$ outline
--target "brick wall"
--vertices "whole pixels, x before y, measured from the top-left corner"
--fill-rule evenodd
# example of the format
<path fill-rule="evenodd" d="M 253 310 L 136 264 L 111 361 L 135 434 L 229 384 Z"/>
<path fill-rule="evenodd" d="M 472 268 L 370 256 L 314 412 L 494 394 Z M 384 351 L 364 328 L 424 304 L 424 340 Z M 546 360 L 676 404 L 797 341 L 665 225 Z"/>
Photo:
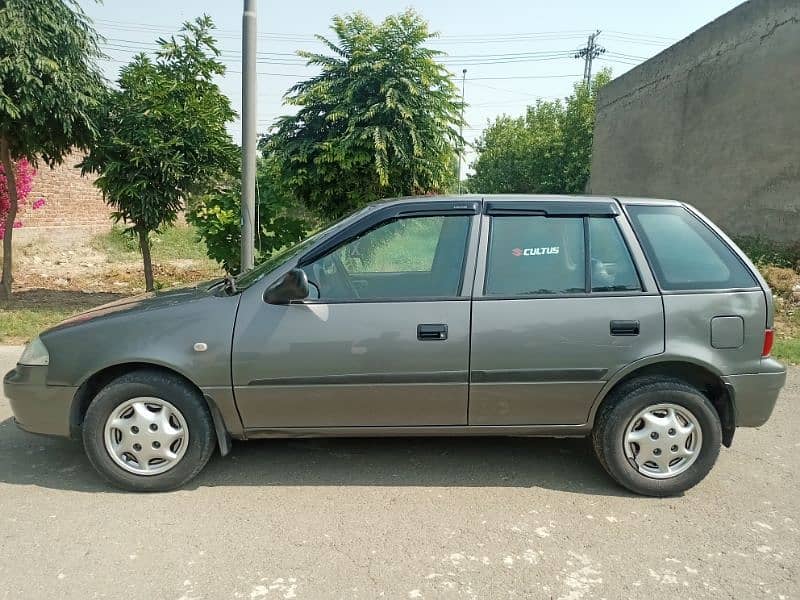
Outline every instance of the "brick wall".
<path fill-rule="evenodd" d="M 20 216 L 25 229 L 49 227 L 69 228 L 76 227 L 96 229 L 111 228 L 110 208 L 104 203 L 101 192 L 93 185 L 94 177 L 88 176 L 82 177 L 79 169 L 74 167 L 82 160 L 82 154 L 74 153 L 65 158 L 63 163 L 52 169 L 41 162 L 34 180 L 33 189 L 26 204 L 29 205 L 42 196 L 47 203 L 38 210 L 32 210 L 28 207 L 24 208 Z"/>

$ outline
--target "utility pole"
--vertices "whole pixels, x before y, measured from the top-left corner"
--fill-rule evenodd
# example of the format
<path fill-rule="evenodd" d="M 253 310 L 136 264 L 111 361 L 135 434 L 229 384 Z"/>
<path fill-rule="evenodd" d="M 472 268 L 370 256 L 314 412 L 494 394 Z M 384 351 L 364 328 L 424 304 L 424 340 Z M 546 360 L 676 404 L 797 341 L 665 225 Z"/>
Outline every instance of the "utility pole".
<path fill-rule="evenodd" d="M 241 205 L 241 271 L 244 272 L 254 267 L 256 171 L 256 59 L 257 43 L 256 0 L 244 0 L 244 6 L 242 26 L 242 94 L 243 98 L 242 113 L 242 177 L 241 188 L 242 192 Z"/>
<path fill-rule="evenodd" d="M 462 85 L 461 120 L 459 132 L 460 136 L 459 147 L 457 182 L 457 189 L 459 196 L 462 192 L 462 181 L 461 177 L 462 167 L 462 161 L 464 152 L 463 131 L 464 120 L 465 100 L 465 82 L 467 71 L 465 67 L 462 72 Z"/>
<path fill-rule="evenodd" d="M 598 29 L 595 33 L 591 34 L 588 38 L 586 47 L 579 49 L 573 58 L 584 58 L 584 68 L 583 81 L 588 87 L 591 83 L 592 63 L 593 60 L 606 51 L 606 49 L 596 44 L 598 35 L 602 32 Z"/>

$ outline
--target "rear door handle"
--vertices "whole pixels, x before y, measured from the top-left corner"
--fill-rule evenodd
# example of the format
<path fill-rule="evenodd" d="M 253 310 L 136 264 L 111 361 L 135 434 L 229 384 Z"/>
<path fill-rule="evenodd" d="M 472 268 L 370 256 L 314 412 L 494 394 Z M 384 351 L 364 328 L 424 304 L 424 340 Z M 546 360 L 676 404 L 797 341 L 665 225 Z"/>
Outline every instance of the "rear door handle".
<path fill-rule="evenodd" d="M 417 327 L 417 339 L 421 341 L 442 341 L 447 339 L 448 335 L 448 326 L 445 324 L 419 324 Z"/>
<path fill-rule="evenodd" d="M 610 334 L 613 336 L 637 336 L 640 332 L 640 322 L 637 320 L 612 320 L 610 323 Z"/>

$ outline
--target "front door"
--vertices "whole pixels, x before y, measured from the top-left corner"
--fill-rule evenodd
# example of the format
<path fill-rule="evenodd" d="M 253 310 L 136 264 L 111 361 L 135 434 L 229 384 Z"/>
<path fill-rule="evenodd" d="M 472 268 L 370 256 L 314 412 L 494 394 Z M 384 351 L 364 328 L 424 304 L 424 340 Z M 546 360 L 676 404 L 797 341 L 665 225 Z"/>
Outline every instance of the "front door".
<path fill-rule="evenodd" d="M 549 206 L 539 210 L 533 202 L 528 215 L 518 203 L 513 210 L 490 212 L 480 260 L 486 271 L 477 278 L 473 316 L 469 425 L 570 425 L 586 423 L 593 402 L 606 380 L 622 367 L 644 357 L 664 351 L 664 325 L 662 301 L 651 280 L 645 287 L 621 231 L 619 217 L 613 204 L 586 204 L 584 214 L 564 214 Z"/>
<path fill-rule="evenodd" d="M 464 280 L 467 253 L 478 241 L 470 233 L 480 216 L 445 213 L 392 217 L 353 236 L 310 264 L 300 265 L 307 273 L 314 294 L 308 300 L 284 306 L 242 300 L 233 343 L 233 375 L 237 405 L 247 429 L 379 426 L 465 425 L 467 418 L 471 278 Z"/>

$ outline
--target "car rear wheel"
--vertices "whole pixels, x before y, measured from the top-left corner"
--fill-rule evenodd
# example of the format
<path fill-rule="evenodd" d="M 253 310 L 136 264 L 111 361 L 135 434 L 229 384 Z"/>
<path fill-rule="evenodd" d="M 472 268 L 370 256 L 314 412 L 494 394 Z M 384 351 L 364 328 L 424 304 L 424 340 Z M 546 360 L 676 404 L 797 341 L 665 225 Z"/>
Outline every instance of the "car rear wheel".
<path fill-rule="evenodd" d="M 680 380 L 660 377 L 646 377 L 627 382 L 614 391 L 599 410 L 592 435 L 595 452 L 601 464 L 617 482 L 634 492 L 652 496 L 669 496 L 679 494 L 700 482 L 712 468 L 718 456 L 722 437 L 720 420 L 716 410 L 707 397 L 695 388 Z"/>
<path fill-rule="evenodd" d="M 205 402 L 197 391 L 177 376 L 157 371 L 136 371 L 115 379 L 100 391 L 88 408 L 83 424 L 83 438 L 85 450 L 93 466 L 108 480 L 119 487 L 133 491 L 164 491 L 180 487 L 196 476 L 209 460 L 214 450 L 215 440 L 213 423 Z"/>

